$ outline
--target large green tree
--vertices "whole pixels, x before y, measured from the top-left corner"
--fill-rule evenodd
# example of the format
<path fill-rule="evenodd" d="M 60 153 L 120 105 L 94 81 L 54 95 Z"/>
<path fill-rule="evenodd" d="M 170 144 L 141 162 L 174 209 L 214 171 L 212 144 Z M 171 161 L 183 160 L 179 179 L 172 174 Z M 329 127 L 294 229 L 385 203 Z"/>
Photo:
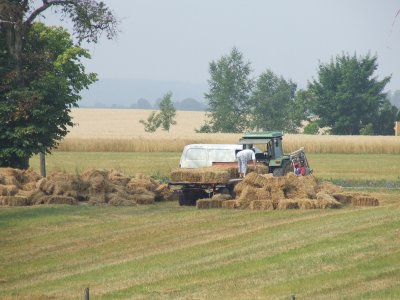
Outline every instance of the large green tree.
<path fill-rule="evenodd" d="M 72 44 L 71 38 L 66 32 L 55 29 L 47 29 L 34 23 L 38 16 L 50 8 L 56 8 L 52 11 L 60 14 L 62 19 L 71 19 L 73 26 L 73 32 L 79 43 L 83 41 L 97 43 L 100 36 L 105 33 L 108 38 L 112 38 L 116 35 L 118 22 L 111 10 L 105 6 L 103 2 L 88 0 L 45 0 L 41 1 L 21 0 L 1 0 L 0 5 L 0 137 L 0 166 L 8 166 L 22 168 L 28 168 L 29 157 L 33 154 L 44 151 L 49 152 L 67 132 L 67 126 L 73 125 L 68 115 L 70 106 L 75 106 L 79 98 L 78 92 L 85 88 L 95 79 L 93 74 L 85 74 L 80 58 L 89 56 L 86 51 Z M 46 134 L 50 138 L 43 138 Z"/>
<path fill-rule="evenodd" d="M 295 132 L 304 118 L 304 110 L 300 102 L 296 102 L 295 94 L 297 85 L 290 80 L 286 80 L 282 77 L 276 75 L 270 70 L 268 70 L 259 76 L 255 84 L 251 98 L 251 105 L 252 127 L 258 130 L 279 130 L 289 132 Z"/>
<path fill-rule="evenodd" d="M 390 77 L 386 77 L 382 80 L 378 80 L 374 73 L 378 66 L 377 61 L 377 57 L 368 55 L 359 58 L 355 53 L 353 56 L 343 54 L 337 57 L 328 64 L 320 64 L 318 71 L 318 78 L 310 83 L 308 87 L 312 95 L 309 103 L 311 112 L 318 116 L 321 127 L 331 127 L 331 133 L 335 134 L 356 135 L 360 134 L 360 130 L 371 124 L 376 128 L 380 111 L 386 97 L 384 90 L 386 84 L 390 81 Z"/>
<path fill-rule="evenodd" d="M 241 132 L 249 127 L 249 99 L 253 81 L 249 78 L 251 71 L 250 63 L 244 61 L 242 54 L 234 47 L 228 55 L 222 57 L 217 61 L 212 61 L 209 65 L 210 79 L 208 80 L 209 88 L 209 92 L 205 94 L 205 98 L 208 99 L 210 124 L 207 124 L 204 128 L 213 132 L 221 132 L 228 133 Z"/>
<path fill-rule="evenodd" d="M 85 74 L 84 66 L 80 63 L 80 58 L 90 58 L 87 51 L 73 44 L 69 33 L 60 27 L 47 27 L 40 23 L 35 23 L 31 28 L 24 44 L 26 52 L 24 59 L 24 82 L 29 83 L 25 87 L 13 88 L 7 88 L 7 77 L 0 70 L 0 85 L 2 89 L 0 96 L 0 166 L 10 166 L 20 168 L 25 168 L 29 167 L 28 160 L 32 153 L 47 152 L 57 144 L 68 132 L 68 127 L 73 125 L 70 115 L 70 110 L 80 98 L 79 93 L 82 89 L 86 88 L 97 79 L 94 73 Z"/>

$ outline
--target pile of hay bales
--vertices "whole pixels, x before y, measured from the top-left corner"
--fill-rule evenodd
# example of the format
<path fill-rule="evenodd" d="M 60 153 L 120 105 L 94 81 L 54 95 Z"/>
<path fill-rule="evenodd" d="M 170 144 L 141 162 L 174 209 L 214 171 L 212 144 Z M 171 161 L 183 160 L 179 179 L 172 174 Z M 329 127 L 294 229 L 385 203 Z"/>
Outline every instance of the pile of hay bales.
<path fill-rule="evenodd" d="M 61 172 L 57 172 L 43 178 L 32 170 L 21 170 L 9 168 L 0 168 L 0 205 L 15 206 L 19 206 L 45 204 L 76 204 L 85 200 L 90 204 L 124 205 L 129 206 L 139 204 L 151 204 L 157 201 L 170 200 L 172 196 L 172 192 L 166 184 L 162 184 L 158 181 L 146 176 L 139 174 L 132 178 L 126 176 L 120 172 L 113 170 L 90 170 L 78 175 L 72 175 Z"/>
<path fill-rule="evenodd" d="M 197 208 L 210 208 L 215 207 L 260 210 L 308 209 L 338 208 L 350 203 L 354 206 L 375 206 L 379 205 L 379 200 L 367 194 L 343 192 L 341 187 L 328 182 L 318 183 L 314 176 L 297 176 L 293 173 L 289 173 L 283 177 L 273 177 L 272 174 L 265 174 L 249 173 L 242 181 L 235 186 L 236 199 L 221 199 L 217 205 L 214 197 L 210 199 L 202 199 L 197 201 Z"/>
<path fill-rule="evenodd" d="M 214 166 L 212 167 L 208 167 L 193 169 L 177 169 L 171 172 L 170 178 L 172 182 L 192 183 L 228 183 L 229 179 L 239 178 L 238 170 L 238 166 Z M 253 165 L 248 167 L 250 172 L 254 172 L 258 174 L 266 173 L 267 168 L 261 165 L 257 165 L 255 170 Z"/>

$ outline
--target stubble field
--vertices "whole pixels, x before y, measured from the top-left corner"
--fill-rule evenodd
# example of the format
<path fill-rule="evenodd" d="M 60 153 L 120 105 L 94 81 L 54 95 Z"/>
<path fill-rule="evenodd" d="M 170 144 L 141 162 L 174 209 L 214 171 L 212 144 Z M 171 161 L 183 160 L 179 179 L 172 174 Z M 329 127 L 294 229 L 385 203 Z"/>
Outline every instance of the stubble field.
<path fill-rule="evenodd" d="M 329 209 L 266 211 L 215 209 L 198 210 L 194 207 L 180 207 L 175 201 L 130 207 L 48 205 L 25 207 L 0 207 L 0 299 L 81 299 L 87 286 L 93 299 L 289 299 L 294 296 L 298 299 L 400 299 L 400 192 L 392 184 L 399 182 L 400 157 L 399 137 L 315 137 L 288 135 L 284 140 L 293 147 L 304 146 L 317 176 L 322 179 L 344 180 L 367 183 L 383 183 L 378 187 L 373 185 L 356 190 L 370 193 L 380 200 L 380 206 L 360 208 L 348 206 L 341 209 Z M 74 110 L 75 121 L 81 124 L 72 130 L 68 138 L 72 142 L 69 147 L 46 157 L 50 169 L 75 173 L 90 168 L 116 168 L 134 176 L 135 172 L 163 176 L 177 166 L 182 145 L 187 141 L 236 143 L 239 135 L 196 135 L 191 130 L 203 122 L 202 113 L 187 113 L 187 123 L 177 120 L 185 128 L 151 134 L 144 133 L 138 119 L 147 117 L 150 111 L 86 110 Z M 36 156 L 30 161 L 33 167 L 38 168 L 38 160 Z"/>

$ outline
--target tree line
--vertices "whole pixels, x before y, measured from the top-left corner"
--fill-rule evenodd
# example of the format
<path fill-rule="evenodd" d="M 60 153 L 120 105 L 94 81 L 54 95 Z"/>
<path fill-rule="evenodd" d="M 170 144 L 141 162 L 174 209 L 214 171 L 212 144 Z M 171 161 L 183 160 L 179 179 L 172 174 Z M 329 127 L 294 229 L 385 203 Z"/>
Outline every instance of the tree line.
<path fill-rule="evenodd" d="M 219 60 L 211 62 L 209 66 L 210 77 L 208 81 L 209 89 L 205 96 L 209 104 L 208 117 L 210 121 L 200 127 L 197 132 L 215 132 L 238 133 L 247 130 L 279 130 L 290 133 L 297 133 L 303 121 L 309 122 L 305 129 L 305 133 L 316 133 L 321 128 L 329 128 L 328 133 L 340 135 L 394 135 L 394 122 L 400 118 L 399 109 L 389 101 L 388 95 L 384 91 L 385 86 L 390 80 L 390 75 L 380 80 L 374 74 L 378 66 L 377 57 L 369 54 L 362 56 L 343 54 L 331 59 L 330 63 L 321 63 L 318 67 L 317 78 L 310 81 L 306 89 L 297 90 L 297 84 L 276 74 L 268 69 L 256 78 L 252 78 L 251 63 L 244 60 L 243 55 L 235 46 L 228 55 L 222 56 Z"/>

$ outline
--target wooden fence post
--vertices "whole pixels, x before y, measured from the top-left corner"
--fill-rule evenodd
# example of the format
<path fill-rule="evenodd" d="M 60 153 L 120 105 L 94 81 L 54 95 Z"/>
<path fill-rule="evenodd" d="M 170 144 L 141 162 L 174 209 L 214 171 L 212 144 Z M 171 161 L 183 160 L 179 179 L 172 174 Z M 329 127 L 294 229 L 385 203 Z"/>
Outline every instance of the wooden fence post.
<path fill-rule="evenodd" d="M 90 297 L 89 292 L 89 287 L 88 287 L 86 288 L 85 289 L 84 294 L 84 298 L 85 300 L 89 300 Z"/>

